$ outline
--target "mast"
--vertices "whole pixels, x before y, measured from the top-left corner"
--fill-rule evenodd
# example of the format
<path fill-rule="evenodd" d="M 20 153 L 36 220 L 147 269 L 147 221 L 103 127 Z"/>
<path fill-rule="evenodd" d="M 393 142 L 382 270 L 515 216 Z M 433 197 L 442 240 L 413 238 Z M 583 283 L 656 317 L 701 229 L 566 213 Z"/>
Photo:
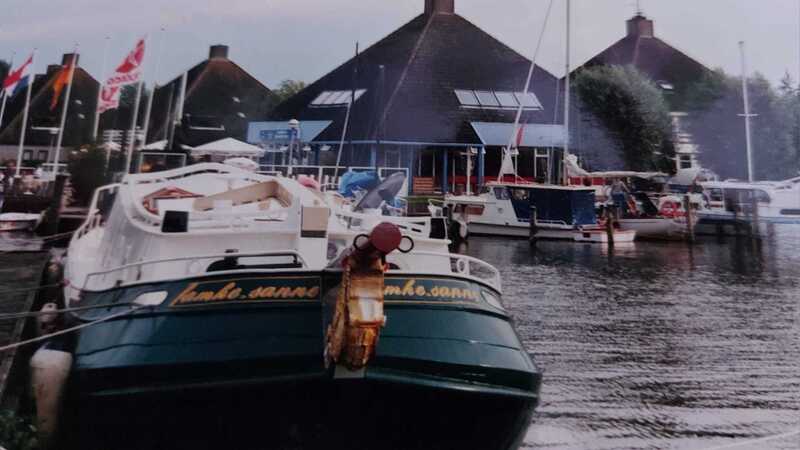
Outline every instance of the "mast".
<path fill-rule="evenodd" d="M 569 133 L 570 117 L 570 60 L 571 12 L 571 0 L 566 0 L 566 47 L 565 80 L 564 115 L 564 127 L 565 131 L 562 160 L 562 169 L 564 172 L 564 180 L 565 184 L 569 184 L 568 172 L 566 166 L 567 159 L 569 152 L 569 141 L 570 137 Z"/>
<path fill-rule="evenodd" d="M 747 158 L 748 182 L 754 182 L 753 170 L 752 151 L 751 126 L 750 118 L 754 115 L 750 114 L 749 103 L 749 95 L 747 81 L 747 71 L 745 45 L 744 41 L 739 42 L 741 56 L 742 78 L 742 88 L 744 108 L 744 115 L 745 123 L 746 145 Z"/>
<path fill-rule="evenodd" d="M 0 105 L 0 129 L 2 129 L 2 123 L 6 106 L 8 96 L 5 89 L 0 90 L 0 95 L 2 95 L 2 102 Z M 12 52 L 12 55 L 9 64 L 9 69 L 8 67 L 9 73 L 13 70 L 14 65 L 13 67 L 16 52 Z"/>
<path fill-rule="evenodd" d="M 35 79 L 35 73 L 33 70 L 33 64 L 35 57 L 36 49 L 34 49 L 31 59 L 31 67 L 29 75 L 28 85 L 26 91 L 26 96 L 22 122 L 19 142 L 18 153 L 15 177 L 19 177 L 21 168 L 23 151 L 26 133 L 27 124 L 29 113 L 29 109 L 32 89 Z M 58 166 L 56 160 L 55 172 L 58 173 Z"/>
<path fill-rule="evenodd" d="M 161 27 L 161 39 L 159 43 L 159 47 L 156 53 L 156 59 L 153 71 L 153 75 L 154 79 L 153 83 L 153 87 L 147 100 L 143 128 L 143 143 L 147 145 L 147 138 L 152 110 L 153 102 L 156 90 L 158 87 L 158 78 L 162 53 L 164 45 L 164 36 L 165 28 Z"/>
<path fill-rule="evenodd" d="M 78 45 L 76 45 L 72 57 L 73 58 L 70 64 L 67 87 L 60 121 L 59 132 L 57 137 L 54 163 L 55 173 L 58 174 L 61 149 L 67 114 L 70 100 L 74 74 L 78 61 Z"/>
<path fill-rule="evenodd" d="M 348 130 L 351 111 L 355 101 L 355 95 L 358 72 L 359 42 L 356 42 L 355 53 L 353 77 L 353 82 L 351 92 L 351 100 L 347 108 L 345 119 L 337 156 L 336 165 L 334 171 L 334 183 L 338 176 L 338 172 L 345 140 Z"/>
<path fill-rule="evenodd" d="M 106 35 L 102 60 L 101 71 L 101 76 L 98 91 L 93 124 L 92 137 L 92 141 L 96 142 L 98 134 L 99 127 L 100 111 L 99 111 L 103 88 L 107 75 L 106 73 L 107 57 L 109 49 L 110 37 Z"/>

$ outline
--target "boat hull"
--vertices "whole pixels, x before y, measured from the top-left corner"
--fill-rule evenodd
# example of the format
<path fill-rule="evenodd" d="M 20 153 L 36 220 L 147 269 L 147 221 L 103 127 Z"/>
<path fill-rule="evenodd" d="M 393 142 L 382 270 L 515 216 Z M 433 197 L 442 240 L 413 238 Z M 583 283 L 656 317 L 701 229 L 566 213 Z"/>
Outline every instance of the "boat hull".
<path fill-rule="evenodd" d="M 196 430 L 201 418 L 212 419 L 211 428 L 229 414 L 258 413 L 248 422 L 248 415 L 224 424 L 259 422 L 258 433 L 271 424 L 282 424 L 252 443 L 276 442 L 274 449 L 294 439 L 307 440 L 300 448 L 316 448 L 316 435 L 331 444 L 331 435 L 338 437 L 334 448 L 385 448 L 385 436 L 412 439 L 400 448 L 437 448 L 430 445 L 434 437 L 450 445 L 470 433 L 466 430 L 484 429 L 481 448 L 516 449 L 537 403 L 541 376 L 524 350 L 506 314 L 488 305 L 465 300 L 466 290 L 450 298 L 429 295 L 434 292 L 455 292 L 456 286 L 479 291 L 488 288 L 477 283 L 446 278 L 415 277 L 387 278 L 386 306 L 387 324 L 381 333 L 376 355 L 365 370 L 353 373 L 338 367 L 325 367 L 323 356 L 327 294 L 305 300 L 178 305 L 174 302 L 193 298 L 186 289 L 198 294 L 206 286 L 213 290 L 232 281 L 239 283 L 246 293 L 265 280 L 255 276 L 235 279 L 215 278 L 176 282 L 162 288 L 169 292 L 167 305 L 82 330 L 73 344 L 75 359 L 68 389 L 69 410 L 94 417 L 76 420 L 75 429 L 81 443 L 100 438 L 94 426 L 81 430 L 81 424 L 92 424 L 101 419 L 133 431 L 127 418 L 153 419 L 151 414 L 137 412 L 150 401 L 158 412 L 169 406 L 169 417 L 177 418 L 168 428 Z M 339 283 L 337 274 L 311 277 L 300 275 L 283 277 L 298 286 L 323 286 L 322 292 L 329 291 Z M 138 295 L 136 289 L 125 292 L 106 292 L 85 298 L 82 302 L 99 302 L 117 295 L 122 299 Z M 226 407 L 229 398 L 242 398 L 243 406 Z M 165 414 L 159 414 L 154 426 L 163 427 Z M 487 432 L 483 423 L 497 423 L 497 428 Z M 415 438 L 429 445 L 415 447 Z M 372 446 L 361 443 L 371 437 Z M 481 436 L 470 436 L 467 443 Z"/>
<path fill-rule="evenodd" d="M 521 225 L 516 225 L 512 224 L 504 225 L 475 222 L 469 222 L 468 229 L 470 235 L 474 235 L 497 236 L 526 238 L 530 236 L 530 228 L 527 224 Z M 537 229 L 536 238 L 548 240 L 566 240 L 573 241 L 575 232 L 573 228 L 552 228 L 540 226 Z"/>
<path fill-rule="evenodd" d="M 651 219 L 622 219 L 618 222 L 621 230 L 626 231 L 635 231 L 637 238 L 642 239 L 665 240 L 682 240 L 686 239 L 686 225 L 672 219 L 660 218 L 655 218 Z"/>

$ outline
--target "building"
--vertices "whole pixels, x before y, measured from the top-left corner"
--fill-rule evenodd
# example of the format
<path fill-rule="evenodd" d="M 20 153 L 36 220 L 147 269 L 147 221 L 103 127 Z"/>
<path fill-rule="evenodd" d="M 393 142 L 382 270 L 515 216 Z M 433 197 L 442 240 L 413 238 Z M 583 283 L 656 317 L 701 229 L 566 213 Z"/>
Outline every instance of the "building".
<path fill-rule="evenodd" d="M 45 74 L 35 74 L 32 87 L 28 121 L 22 160 L 23 166 L 45 162 L 51 162 L 55 156 L 55 144 L 62 111 L 67 96 L 65 87 L 54 109 L 50 107 L 54 95 L 53 84 L 61 68 L 69 63 L 74 58 L 79 64 L 79 55 L 70 53 L 63 56 L 61 65 L 49 65 Z M 62 145 L 64 149 L 59 158 L 64 161 L 69 157 L 69 151 L 74 149 L 90 140 L 99 86 L 99 82 L 78 65 L 74 73 L 69 107 L 67 113 Z M 25 92 L 23 91 L 8 100 L 3 122 L 0 126 L 0 162 L 17 159 L 18 147 L 25 102 Z"/>
<path fill-rule="evenodd" d="M 174 135 L 175 149 L 181 145 L 196 146 L 228 137 L 244 140 L 249 122 L 257 118 L 263 118 L 270 112 L 275 102 L 273 93 L 267 87 L 227 57 L 230 49 L 223 44 L 210 47 L 209 58 L 188 70 L 185 75 L 185 89 L 183 85 L 183 74 L 155 90 L 147 141 L 152 142 L 169 139 L 175 117 L 181 117 L 180 126 L 175 128 Z"/>
<path fill-rule="evenodd" d="M 687 92 L 692 85 L 711 72 L 706 66 L 656 36 L 653 20 L 639 12 L 626 22 L 626 32 L 625 36 L 572 72 L 573 77 L 581 69 L 604 65 L 633 66 L 648 77 L 661 89 L 670 108 L 677 156 L 676 169 L 692 168 L 697 165 L 697 146 L 692 143 L 691 135 L 684 131 L 683 121 L 688 119 L 684 110 Z M 609 154 L 608 149 L 616 144 L 600 130 L 597 121 L 576 102 L 575 110 L 571 110 L 577 119 L 569 129 L 574 143 L 580 155 L 594 170 L 624 169 L 620 160 Z"/>
<path fill-rule="evenodd" d="M 342 166 L 400 167 L 410 172 L 416 192 L 463 190 L 467 181 L 467 155 L 475 154 L 470 175 L 470 185 L 480 185 L 489 177 L 496 177 L 500 169 L 502 148 L 514 140 L 513 122 L 521 101 L 523 107 L 522 122 L 525 126 L 520 138 L 519 174 L 527 179 L 544 181 L 559 172 L 557 149 L 563 145 L 563 125 L 554 124 L 558 80 L 552 75 L 537 66 L 533 81 L 534 92 L 522 93 L 531 62 L 455 12 L 455 0 L 426 0 L 423 13 L 276 107 L 266 122 L 250 123 L 248 142 L 274 149 L 272 164 L 287 164 L 287 141 L 300 140 L 303 151 L 294 153 L 299 164 L 335 164 L 343 137 Z M 298 119 L 299 134 L 289 129 L 288 121 Z"/>

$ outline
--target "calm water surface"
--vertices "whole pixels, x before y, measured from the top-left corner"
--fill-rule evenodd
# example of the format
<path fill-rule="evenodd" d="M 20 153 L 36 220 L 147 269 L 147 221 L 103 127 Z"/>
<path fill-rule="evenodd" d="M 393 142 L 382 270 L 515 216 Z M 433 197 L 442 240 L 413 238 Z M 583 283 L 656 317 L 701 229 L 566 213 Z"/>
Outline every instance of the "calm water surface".
<path fill-rule="evenodd" d="M 800 227 L 777 228 L 774 238 L 757 245 L 743 239 L 705 239 L 694 246 L 672 243 L 642 243 L 612 252 L 598 246 L 541 241 L 533 253 L 527 241 L 473 238 L 462 251 L 496 265 L 502 272 L 506 305 L 515 317 L 522 340 L 545 373 L 541 406 L 526 439 L 526 448 L 563 449 L 689 449 L 735 448 L 800 449 L 800 434 L 767 441 L 747 442 L 764 437 L 800 430 Z"/>

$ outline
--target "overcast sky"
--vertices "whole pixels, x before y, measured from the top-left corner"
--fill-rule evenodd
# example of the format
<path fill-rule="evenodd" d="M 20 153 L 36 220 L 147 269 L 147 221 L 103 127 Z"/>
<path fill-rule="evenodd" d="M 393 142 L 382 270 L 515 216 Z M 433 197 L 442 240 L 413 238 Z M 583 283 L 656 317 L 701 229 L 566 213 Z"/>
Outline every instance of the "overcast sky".
<path fill-rule="evenodd" d="M 312 82 L 349 58 L 357 40 L 364 46 L 372 44 L 420 13 L 425 0 L 4 0 L 0 20 L 0 58 L 9 59 L 13 51 L 26 54 L 34 47 L 38 48 L 37 71 L 42 72 L 47 64 L 59 62 L 61 54 L 80 44 L 81 65 L 96 77 L 100 78 L 105 37 L 110 36 L 109 66 L 117 64 L 139 36 L 148 35 L 150 45 L 146 71 L 149 79 L 156 77 L 156 60 L 160 60 L 157 77 L 164 82 L 205 58 L 210 44 L 223 43 L 231 45 L 230 57 L 271 88 L 287 77 Z M 759 71 L 775 82 L 788 70 L 796 80 L 800 61 L 797 0 L 641 0 L 644 13 L 655 21 L 656 35 L 712 68 L 719 67 L 737 75 L 741 69 L 737 41 L 747 40 L 750 71 Z M 549 0 L 456 0 L 457 12 L 524 55 L 531 58 Z M 634 15 L 636 0 L 573 0 L 573 68 L 624 36 L 625 20 Z M 559 76 L 564 74 L 565 0 L 556 0 L 539 61 L 543 67 Z"/>

